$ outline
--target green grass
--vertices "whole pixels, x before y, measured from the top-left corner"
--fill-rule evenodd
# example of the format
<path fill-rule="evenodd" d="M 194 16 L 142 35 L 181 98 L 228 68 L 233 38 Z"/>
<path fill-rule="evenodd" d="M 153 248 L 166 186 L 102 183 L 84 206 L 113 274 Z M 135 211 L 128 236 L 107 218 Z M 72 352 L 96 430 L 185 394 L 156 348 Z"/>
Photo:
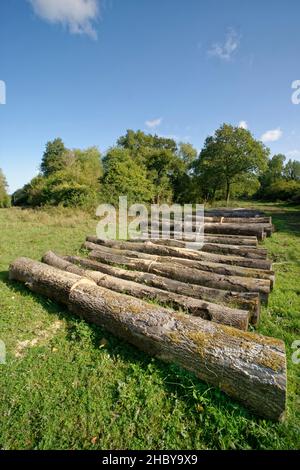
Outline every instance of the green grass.
<path fill-rule="evenodd" d="M 258 205 L 270 212 L 279 231 L 265 242 L 275 262 L 276 286 L 268 306 L 264 310 L 258 332 L 284 339 L 286 344 L 288 364 L 288 407 L 287 420 L 283 423 L 272 423 L 258 418 L 216 389 L 208 386 L 185 371 L 149 357 L 105 331 L 77 319 L 56 303 L 31 293 L 23 285 L 8 282 L 7 272 L 9 263 L 19 255 L 39 259 L 49 248 L 62 253 L 77 254 L 86 234 L 95 232 L 97 221 L 87 214 L 57 209 L 41 211 L 0 209 L 0 339 L 5 342 L 7 350 L 7 365 L 0 365 L 1 398 L 0 403 L 0 449 L 260 449 L 300 449 L 300 380 L 300 366 L 292 363 L 292 342 L 300 338 L 300 266 L 300 211 L 279 205 Z"/>

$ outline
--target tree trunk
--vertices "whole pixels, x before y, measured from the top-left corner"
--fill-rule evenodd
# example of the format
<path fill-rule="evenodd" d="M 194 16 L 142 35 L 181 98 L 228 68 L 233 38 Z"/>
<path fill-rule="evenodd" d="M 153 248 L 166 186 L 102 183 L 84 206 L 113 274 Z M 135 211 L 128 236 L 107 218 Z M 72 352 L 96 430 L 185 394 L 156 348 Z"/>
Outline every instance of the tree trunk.
<path fill-rule="evenodd" d="M 255 248 L 249 247 L 220 244 L 212 243 L 205 243 L 201 250 L 205 252 L 213 253 L 217 253 L 225 255 L 231 255 L 248 258 L 255 259 L 266 260 L 267 256 L 267 250 L 262 248 Z M 271 261 L 268 261 L 268 268 L 266 267 L 265 269 L 271 269 L 272 265 Z"/>
<path fill-rule="evenodd" d="M 261 242 L 266 236 L 270 236 L 274 230 L 273 225 L 269 224 L 249 224 L 245 223 L 241 224 L 215 223 L 204 223 L 204 234 L 213 234 L 236 235 L 249 235 L 256 236 Z M 162 224 L 166 222 L 164 220 L 160 221 L 152 221 L 151 226 L 154 230 L 152 231 L 160 231 L 165 228 Z M 182 224 L 182 230 L 184 230 L 184 226 L 189 229 L 195 231 L 196 226 L 191 222 L 185 222 L 185 225 Z M 169 226 L 171 231 L 178 229 L 171 220 Z"/>
<path fill-rule="evenodd" d="M 209 217 L 207 216 L 204 217 L 204 222 L 207 223 L 219 223 L 240 224 L 264 224 L 271 225 L 272 223 L 272 218 L 270 217 L 231 217 L 211 216 Z M 186 221 L 192 221 L 191 218 L 187 217 Z"/>
<path fill-rule="evenodd" d="M 208 234 L 204 234 L 204 241 L 208 243 L 226 244 L 230 245 L 247 246 L 256 247 L 258 244 L 256 236 L 242 236 L 236 235 Z M 170 239 L 170 235 L 172 240 L 187 242 L 195 242 L 195 234 L 191 234 L 178 232 L 171 232 L 171 233 L 155 231 L 151 233 L 142 233 L 141 236 L 145 239 L 149 239 L 153 238 L 158 240 L 165 239 Z"/>
<path fill-rule="evenodd" d="M 257 237 L 259 241 L 262 241 L 265 237 L 267 233 L 267 235 L 271 233 L 271 227 L 263 224 L 239 224 L 241 225 L 233 224 L 227 224 L 221 223 L 219 224 L 209 223 L 204 225 L 204 233 L 207 234 L 245 235 L 253 235 Z"/>
<path fill-rule="evenodd" d="M 169 262 L 178 267 L 178 269 L 182 269 L 182 266 L 188 267 L 203 271 L 229 276 L 251 277 L 259 279 L 265 279 L 270 281 L 272 289 L 275 281 L 275 275 L 273 271 L 267 270 L 263 270 L 232 265 L 212 262 L 195 260 L 175 257 L 154 255 L 140 251 L 126 250 L 122 250 L 101 245 L 90 242 L 85 242 L 83 245 L 84 248 L 92 251 L 97 250 L 106 253 L 112 253 L 123 256 L 154 261 L 161 263 Z"/>
<path fill-rule="evenodd" d="M 255 259 L 230 255 L 216 254 L 208 252 L 177 247 L 152 243 L 150 240 L 141 242 L 131 241 L 103 240 L 93 236 L 89 236 L 85 239 L 91 243 L 120 250 L 128 250 L 155 255 L 179 258 L 205 262 L 216 263 L 255 269 L 270 271 L 272 263 L 268 260 L 262 259 Z M 94 246 L 92 249 L 96 249 Z"/>
<path fill-rule="evenodd" d="M 76 256 L 65 256 L 63 259 L 72 263 L 88 269 L 98 271 L 118 278 L 130 280 L 139 283 L 154 287 L 186 296 L 213 302 L 233 308 L 236 308 L 250 311 L 250 322 L 255 325 L 258 323 L 260 315 L 260 298 L 258 293 L 240 292 L 229 291 L 207 287 L 199 285 L 181 282 L 176 280 L 146 272 L 124 269 L 106 264 L 90 259 L 81 258 Z"/>
<path fill-rule="evenodd" d="M 254 217 L 260 217 L 264 216 L 264 213 L 255 209 L 234 208 L 219 208 L 217 209 L 205 209 L 204 213 L 206 217 L 207 216 L 211 216 L 232 217 L 241 217 L 245 218 Z"/>
<path fill-rule="evenodd" d="M 70 272 L 94 281 L 100 286 L 121 293 L 127 294 L 141 299 L 157 301 L 176 310 L 182 310 L 194 316 L 198 316 L 207 320 L 231 326 L 247 331 L 251 312 L 235 308 L 235 309 L 190 297 L 189 297 L 149 286 L 139 284 L 132 281 L 122 279 L 95 271 L 85 270 L 63 259 L 52 252 L 47 252 L 43 258 L 43 262 L 49 265 L 65 271 Z"/>
<path fill-rule="evenodd" d="M 209 272 L 201 271 L 197 269 L 188 267 L 183 268 L 182 265 L 175 264 L 174 262 L 158 262 L 151 259 L 133 259 L 123 255 L 113 253 L 112 251 L 108 252 L 104 252 L 99 250 L 94 250 L 89 254 L 89 258 L 109 264 L 115 265 L 125 266 L 130 269 L 147 272 L 155 274 L 184 282 L 201 285 L 213 288 L 241 292 L 258 292 L 262 301 L 267 302 L 271 287 L 270 280 L 262 279 L 234 276 L 227 276 Z"/>
<path fill-rule="evenodd" d="M 199 243 L 195 242 L 195 249 L 204 252 L 213 253 L 229 255 L 233 255 L 256 259 L 267 259 L 267 249 L 252 247 L 227 244 L 210 243 L 206 241 L 202 247 Z M 187 247 L 187 242 L 180 240 L 165 238 L 149 238 L 147 239 L 144 238 L 140 239 L 132 239 L 127 241 L 131 242 L 140 243 L 150 242 L 156 245 L 161 245 L 170 247 L 185 248 Z"/>
<path fill-rule="evenodd" d="M 238 330 L 234 328 L 175 312 L 98 286 L 92 281 L 77 276 L 70 288 L 66 303 L 70 311 L 88 321 L 104 328 L 120 338 L 129 342 L 140 349 L 162 360 L 174 363 L 194 373 L 198 377 L 208 383 L 219 388 L 232 397 L 263 417 L 278 421 L 283 418 L 286 405 L 286 360 L 284 343 L 279 340 Z M 38 262 L 21 257 L 10 266 L 10 279 L 25 282 L 28 287 L 35 292 L 43 292 L 53 300 L 65 299 L 65 291 L 71 275 Z"/>
<path fill-rule="evenodd" d="M 229 206 L 230 196 L 230 182 L 227 181 L 226 184 L 226 204 L 227 208 Z"/>

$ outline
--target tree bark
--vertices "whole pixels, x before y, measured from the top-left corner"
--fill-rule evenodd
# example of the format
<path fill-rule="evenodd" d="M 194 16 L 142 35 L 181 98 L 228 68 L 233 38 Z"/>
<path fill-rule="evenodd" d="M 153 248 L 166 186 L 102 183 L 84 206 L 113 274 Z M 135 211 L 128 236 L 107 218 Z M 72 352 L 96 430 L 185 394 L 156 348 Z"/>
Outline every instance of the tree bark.
<path fill-rule="evenodd" d="M 153 300 L 177 310 L 182 310 L 194 316 L 198 316 L 207 320 L 231 326 L 246 331 L 248 327 L 251 312 L 235 308 L 235 309 L 190 297 L 141 284 L 128 280 L 121 279 L 110 275 L 101 273 L 97 271 L 86 270 L 67 261 L 63 258 L 50 251 L 45 254 L 42 261 L 47 264 L 67 272 L 70 272 L 94 281 L 100 286 L 117 292 L 127 294 L 139 298 L 147 300 Z"/>
<path fill-rule="evenodd" d="M 251 258 L 256 259 L 267 259 L 267 250 L 262 248 L 258 248 L 250 246 L 227 244 L 211 243 L 207 241 L 205 236 L 205 242 L 202 247 L 195 242 L 195 250 L 199 249 L 200 251 L 228 255 L 233 255 L 241 257 Z M 146 241 L 152 242 L 153 244 L 160 245 L 164 245 L 172 247 L 182 248 L 186 248 L 187 243 L 181 240 L 171 239 L 147 239 Z M 129 241 L 140 242 L 145 242 L 145 239 L 135 239 Z"/>
<path fill-rule="evenodd" d="M 101 251 L 98 249 L 93 251 L 89 254 L 89 258 L 109 264 L 115 265 L 125 266 L 130 269 L 147 272 L 155 274 L 184 282 L 201 285 L 213 288 L 241 292 L 258 292 L 262 301 L 267 302 L 271 287 L 271 280 L 246 277 L 222 275 L 214 273 L 202 271 L 194 268 L 186 267 L 183 270 L 182 266 L 173 262 L 167 262 L 162 263 L 151 259 L 135 259 L 122 255 L 113 253 L 113 251 L 107 252 Z"/>
<path fill-rule="evenodd" d="M 235 208 L 236 209 L 230 208 L 220 208 L 216 209 L 205 209 L 204 213 L 206 217 L 207 216 L 211 216 L 232 217 L 248 218 L 251 217 L 260 217 L 264 216 L 264 213 L 255 209 Z"/>
<path fill-rule="evenodd" d="M 246 236 L 214 234 L 204 234 L 204 241 L 208 243 L 224 244 L 242 246 L 246 246 L 257 247 L 258 243 L 256 236 Z M 190 234 L 172 231 L 171 233 L 155 231 L 152 232 L 142 233 L 141 236 L 145 239 L 153 238 L 158 240 L 163 239 L 170 239 L 170 235 L 172 240 L 187 242 L 195 242 L 195 234 Z"/>
<path fill-rule="evenodd" d="M 208 217 L 204 216 L 204 222 L 207 223 L 219 223 L 240 224 L 264 224 L 271 225 L 272 223 L 272 218 L 270 217 L 228 217 L 214 216 Z M 191 219 L 187 217 L 187 221 L 191 221 Z"/>
<path fill-rule="evenodd" d="M 130 250 L 155 255 L 187 259 L 198 261 L 203 261 L 207 262 L 224 264 L 232 266 L 236 266 L 261 270 L 270 271 L 272 264 L 269 260 L 261 259 L 254 259 L 246 257 L 211 253 L 200 250 L 194 250 L 172 246 L 164 245 L 153 243 L 150 240 L 141 242 L 131 241 L 103 240 L 93 236 L 87 236 L 86 241 L 103 246 L 123 250 Z"/>
<path fill-rule="evenodd" d="M 190 297 L 218 303 L 232 308 L 236 308 L 250 311 L 250 322 L 255 325 L 258 323 L 260 315 L 260 298 L 258 293 L 226 291 L 227 290 L 216 289 L 199 285 L 181 282 L 176 280 L 146 272 L 124 269 L 106 264 L 90 259 L 81 258 L 76 256 L 64 256 L 63 259 L 72 263 L 88 269 L 101 272 L 118 278 L 130 280 L 138 283 L 143 284 Z"/>
<path fill-rule="evenodd" d="M 168 262 L 173 264 L 179 268 L 177 269 L 182 269 L 182 266 L 188 267 L 203 271 L 229 276 L 250 277 L 269 280 L 272 289 L 275 281 L 275 275 L 273 271 L 250 268 L 233 265 L 204 261 L 167 256 L 160 256 L 146 253 L 142 251 L 124 250 L 113 248 L 90 242 L 85 242 L 83 245 L 84 248 L 91 251 L 96 250 L 106 253 L 113 253 L 117 255 L 123 255 L 131 258 L 146 259 L 144 260 L 156 261 L 162 263 Z"/>
<path fill-rule="evenodd" d="M 69 294 L 66 303 L 70 311 L 88 321 L 104 328 L 120 338 L 129 342 L 143 351 L 165 361 L 174 363 L 194 373 L 197 377 L 214 386 L 218 387 L 231 397 L 238 400 L 260 416 L 278 421 L 284 417 L 286 402 L 286 360 L 284 343 L 280 340 L 238 330 L 234 328 L 175 312 L 98 286 L 92 281 L 77 276 L 69 290 Z M 70 274 L 25 258 L 19 258 L 10 267 L 10 279 L 24 282 L 34 293 L 44 291 L 49 298 L 56 300 L 64 298 Z M 64 281 L 63 275 L 68 281 Z"/>
<path fill-rule="evenodd" d="M 214 223 L 204 223 L 204 234 L 215 234 L 238 235 L 250 235 L 255 236 L 261 241 L 267 236 L 271 236 L 274 229 L 273 225 L 269 224 L 248 224 L 244 223 L 242 224 Z M 162 228 L 164 228 L 161 221 L 152 221 L 150 226 L 154 228 L 154 231 L 158 231 Z M 195 224 L 186 221 L 185 226 L 191 229 L 190 230 L 195 229 Z M 176 227 L 172 221 L 170 221 L 170 230 L 173 231 Z M 182 224 L 182 228 L 184 227 Z"/>

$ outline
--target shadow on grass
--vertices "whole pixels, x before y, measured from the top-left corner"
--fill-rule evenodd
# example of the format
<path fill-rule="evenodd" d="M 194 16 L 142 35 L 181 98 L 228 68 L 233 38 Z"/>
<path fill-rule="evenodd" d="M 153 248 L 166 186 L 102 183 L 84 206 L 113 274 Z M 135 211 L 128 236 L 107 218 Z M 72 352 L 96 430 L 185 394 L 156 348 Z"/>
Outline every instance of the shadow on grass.
<path fill-rule="evenodd" d="M 290 210 L 286 210 L 286 205 L 279 204 L 272 210 L 265 208 L 266 214 L 272 216 L 272 221 L 275 226 L 276 231 L 280 231 L 280 232 L 295 236 L 300 236 L 300 209 L 297 209 L 292 206 Z"/>
<path fill-rule="evenodd" d="M 187 408 L 188 412 L 199 415 L 196 407 L 203 406 L 203 414 L 201 410 L 201 421 L 206 420 L 206 404 L 210 409 L 207 419 L 213 419 L 211 415 L 213 406 L 215 413 L 221 413 L 229 419 L 259 419 L 244 407 L 228 397 L 218 389 L 203 382 L 193 374 L 173 364 L 167 364 L 158 359 L 149 356 L 128 343 L 124 340 L 118 338 L 102 328 L 93 324 L 86 323 L 89 327 L 91 331 L 91 337 L 94 350 L 99 352 L 101 341 L 104 337 L 107 342 L 104 349 L 113 359 L 121 358 L 124 362 L 128 363 L 128 377 L 137 377 L 136 367 L 147 374 L 151 374 L 151 370 L 155 367 L 155 371 L 159 376 L 170 399 L 177 399 L 182 400 Z M 80 341 L 80 333 L 78 333 L 78 324 L 84 320 L 74 315 L 68 311 L 66 307 L 42 296 L 28 290 L 22 283 L 14 281 L 10 281 L 8 277 L 8 272 L 0 272 L 0 280 L 5 284 L 14 292 L 25 297 L 31 297 L 41 304 L 44 309 L 51 314 L 59 315 L 59 317 L 65 320 L 67 324 L 67 333 L 66 338 L 68 342 Z M 207 447 L 213 446 L 211 432 L 208 436 Z"/>

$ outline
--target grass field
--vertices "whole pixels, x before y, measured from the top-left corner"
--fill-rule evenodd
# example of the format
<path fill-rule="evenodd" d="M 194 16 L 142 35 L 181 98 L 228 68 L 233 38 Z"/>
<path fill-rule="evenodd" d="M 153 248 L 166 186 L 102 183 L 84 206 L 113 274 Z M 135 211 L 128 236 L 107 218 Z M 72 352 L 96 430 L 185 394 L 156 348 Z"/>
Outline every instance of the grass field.
<path fill-rule="evenodd" d="M 258 332 L 285 340 L 288 362 L 288 413 L 285 423 L 272 423 L 259 419 L 216 389 L 209 387 L 190 374 L 176 367 L 151 358 L 99 328 L 90 325 L 73 317 L 60 305 L 31 293 L 18 283 L 9 283 L 7 272 L 9 263 L 18 256 L 27 256 L 39 260 L 45 251 L 52 249 L 62 253 L 76 254 L 86 234 L 95 232 L 97 220 L 83 213 L 57 209 L 38 211 L 11 209 L 0 209 L 0 340 L 5 342 L 7 352 L 6 365 L 0 365 L 1 398 L 0 403 L 0 449 L 300 449 L 300 365 L 292 362 L 292 342 L 300 339 L 300 210 L 279 205 L 258 206 L 271 213 L 278 232 L 264 242 L 273 258 L 276 275 L 276 286 L 267 307 L 263 309 L 262 318 Z"/>

